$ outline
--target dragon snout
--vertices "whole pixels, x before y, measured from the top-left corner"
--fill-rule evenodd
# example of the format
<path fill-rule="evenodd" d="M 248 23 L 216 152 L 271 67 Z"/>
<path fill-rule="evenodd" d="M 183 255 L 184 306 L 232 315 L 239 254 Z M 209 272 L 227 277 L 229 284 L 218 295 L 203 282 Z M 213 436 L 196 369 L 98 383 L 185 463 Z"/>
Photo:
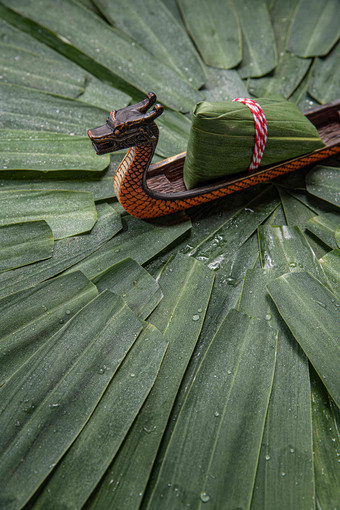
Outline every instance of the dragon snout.
<path fill-rule="evenodd" d="M 86 132 L 91 140 L 93 148 L 98 155 L 104 154 L 110 152 L 114 150 L 113 137 L 113 132 L 111 128 L 106 124 L 96 128 L 90 129 Z"/>
<path fill-rule="evenodd" d="M 106 123 L 103 125 L 96 128 L 90 129 L 87 132 L 88 135 L 93 142 L 100 142 L 104 140 L 109 136 L 112 136 L 113 132 Z"/>

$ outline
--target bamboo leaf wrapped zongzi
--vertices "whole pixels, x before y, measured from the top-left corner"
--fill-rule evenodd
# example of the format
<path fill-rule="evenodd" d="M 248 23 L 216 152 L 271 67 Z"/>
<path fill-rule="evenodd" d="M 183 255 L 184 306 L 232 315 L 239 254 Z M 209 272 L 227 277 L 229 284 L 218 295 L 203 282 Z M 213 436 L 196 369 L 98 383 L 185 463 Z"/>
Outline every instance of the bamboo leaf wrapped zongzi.
<path fill-rule="evenodd" d="M 201 102 L 196 105 L 193 113 L 193 117 L 184 168 L 184 181 L 187 189 L 191 189 L 200 184 L 229 175 L 247 171 L 252 161 L 255 139 L 255 129 L 253 113 L 246 104 L 238 102 Z M 283 99 L 264 98 L 256 100 L 263 110 L 267 124 L 267 141 L 261 162 L 260 167 L 271 165 L 311 152 L 324 146 L 316 128 L 300 111 L 296 105 Z"/>

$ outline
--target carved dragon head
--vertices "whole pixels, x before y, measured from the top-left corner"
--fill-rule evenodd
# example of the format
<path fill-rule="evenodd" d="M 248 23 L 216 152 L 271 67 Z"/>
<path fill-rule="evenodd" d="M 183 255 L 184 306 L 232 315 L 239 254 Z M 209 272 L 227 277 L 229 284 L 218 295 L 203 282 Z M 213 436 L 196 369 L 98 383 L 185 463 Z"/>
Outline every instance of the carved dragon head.
<path fill-rule="evenodd" d="M 164 110 L 163 106 L 159 104 L 155 104 L 154 108 L 148 112 L 147 111 L 156 102 L 156 96 L 153 92 L 149 92 L 144 100 L 136 104 L 128 106 L 117 111 L 114 110 L 110 113 L 106 123 L 102 126 L 93 129 L 89 129 L 87 133 L 97 154 L 99 155 L 112 152 L 141 144 L 150 140 L 154 135 L 151 127 L 153 122 Z"/>

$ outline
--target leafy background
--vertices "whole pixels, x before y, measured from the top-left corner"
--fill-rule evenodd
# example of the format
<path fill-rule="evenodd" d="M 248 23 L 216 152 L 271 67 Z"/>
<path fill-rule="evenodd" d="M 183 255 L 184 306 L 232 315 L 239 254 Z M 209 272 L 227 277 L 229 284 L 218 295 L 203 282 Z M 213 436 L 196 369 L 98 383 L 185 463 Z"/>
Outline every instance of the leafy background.
<path fill-rule="evenodd" d="M 186 150 L 191 110 L 199 99 L 224 100 L 239 96 L 283 95 L 303 110 L 340 98 L 339 1 L 293 0 L 220 1 L 188 0 L 2 0 L 0 7 L 0 117 L 1 189 L 0 232 L 1 386 L 1 508 L 74 508 L 101 509 L 167 508 L 336 509 L 339 502 L 339 301 L 340 291 L 339 158 L 178 215 L 149 223 L 126 215 L 114 196 L 112 177 L 123 155 L 95 157 L 85 130 L 104 123 L 108 110 L 125 107 L 153 89 L 167 109 L 159 122 L 161 136 L 155 160 Z"/>

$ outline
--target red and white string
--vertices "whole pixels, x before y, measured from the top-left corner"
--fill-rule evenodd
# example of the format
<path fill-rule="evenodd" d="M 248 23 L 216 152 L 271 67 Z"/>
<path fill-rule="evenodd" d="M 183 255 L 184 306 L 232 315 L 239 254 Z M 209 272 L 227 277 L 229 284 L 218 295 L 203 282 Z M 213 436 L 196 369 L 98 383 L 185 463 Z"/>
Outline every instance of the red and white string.
<path fill-rule="evenodd" d="M 235 98 L 233 101 L 239 102 L 244 104 L 250 109 L 252 113 L 254 118 L 255 130 L 255 141 L 252 160 L 248 170 L 256 170 L 259 166 L 261 162 L 265 148 L 267 140 L 267 123 L 266 118 L 262 109 L 258 103 L 248 98 Z"/>

